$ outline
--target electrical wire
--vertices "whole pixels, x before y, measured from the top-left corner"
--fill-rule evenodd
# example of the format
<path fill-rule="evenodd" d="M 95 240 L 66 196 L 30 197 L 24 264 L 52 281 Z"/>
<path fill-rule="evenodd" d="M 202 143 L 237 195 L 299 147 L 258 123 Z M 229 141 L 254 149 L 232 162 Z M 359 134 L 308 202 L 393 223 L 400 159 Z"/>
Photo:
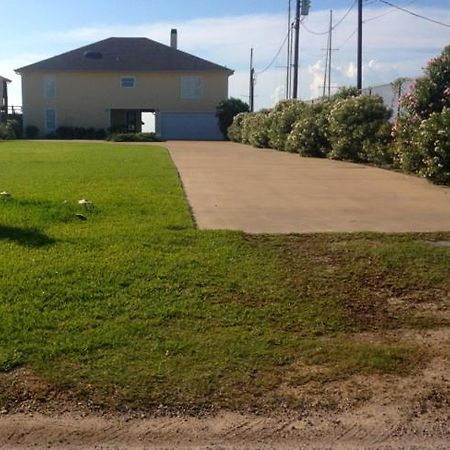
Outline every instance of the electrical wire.
<path fill-rule="evenodd" d="M 346 45 L 357 32 L 358 30 L 358 28 L 356 28 L 345 40 L 342 44 L 337 47 L 337 49 L 340 49 Z"/>
<path fill-rule="evenodd" d="M 289 33 L 287 33 L 280 47 L 271 61 L 264 69 L 260 71 L 255 73 L 255 75 L 260 75 L 268 70 L 274 64 L 284 47 L 286 43 L 289 36 Z"/>
<path fill-rule="evenodd" d="M 335 23 L 332 28 L 332 31 L 338 27 L 346 18 L 357 4 L 358 0 L 355 0 L 340 20 Z M 323 32 L 319 32 L 311 30 L 304 24 L 303 23 L 303 28 L 308 32 L 311 34 L 318 35 L 325 35 L 329 33 L 329 29 Z"/>
<path fill-rule="evenodd" d="M 429 17 L 422 15 L 419 14 L 404 8 L 389 2 L 390 1 L 382 0 L 377 0 L 380 2 L 390 6 L 397 9 L 414 16 L 433 23 L 450 28 L 450 24 L 445 23 Z"/>
<path fill-rule="evenodd" d="M 388 11 L 382 14 L 364 19 L 363 23 L 369 22 L 378 19 L 394 12 L 396 12 L 395 8 L 390 7 L 389 11 Z M 346 45 L 357 32 L 359 30 L 356 28 L 343 42 L 343 43 L 336 48 L 340 49 Z M 417 0 L 412 0 L 402 6 L 407 6 L 417 2 Z M 367 4 L 371 4 L 375 2 L 377 2 L 380 0 L 373 0 Z"/>
<path fill-rule="evenodd" d="M 364 20 L 364 23 L 372 21 L 385 16 L 393 13 L 396 12 L 396 9 L 392 7 L 388 10 L 388 11 L 383 13 L 376 16 L 370 17 L 369 18 Z M 413 0 L 401 6 L 403 7 L 408 6 L 414 3 L 416 3 L 417 0 Z"/>
<path fill-rule="evenodd" d="M 255 72 L 255 75 L 259 75 L 262 74 L 268 70 L 276 61 L 284 47 L 289 37 L 290 33 L 291 32 L 288 32 L 285 37 L 280 47 L 271 61 L 264 69 L 258 72 Z M 304 18 L 300 19 L 300 25 L 304 24 L 303 23 L 303 19 Z"/>

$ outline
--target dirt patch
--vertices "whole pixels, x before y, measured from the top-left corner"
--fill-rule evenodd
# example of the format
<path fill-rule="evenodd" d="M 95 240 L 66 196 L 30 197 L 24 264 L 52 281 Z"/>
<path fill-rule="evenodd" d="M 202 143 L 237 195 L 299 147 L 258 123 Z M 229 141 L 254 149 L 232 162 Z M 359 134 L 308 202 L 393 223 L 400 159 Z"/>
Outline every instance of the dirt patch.
<path fill-rule="evenodd" d="M 86 405 L 56 394 L 44 383 L 22 370 L 8 375 L 17 387 L 20 401 L 15 404 L 13 414 L 4 409 L 0 417 L 0 448 L 24 450 L 34 448 L 67 449 L 220 449 L 288 449 L 317 448 L 350 449 L 446 449 L 450 440 L 450 374 L 449 368 L 450 334 L 448 329 L 421 331 L 407 330 L 397 331 L 384 335 L 386 341 L 407 342 L 428 347 L 433 357 L 421 368 L 405 376 L 386 374 L 354 375 L 341 380 L 326 382 L 310 381 L 298 389 L 286 383 L 279 387 L 279 394 L 286 398 L 297 399 L 297 404 L 288 404 L 272 413 L 257 414 L 223 411 L 213 415 L 192 416 L 150 417 L 143 414 L 94 412 Z M 374 333 L 364 333 L 357 336 L 360 341 L 372 341 L 380 338 Z M 325 375 L 323 366 L 308 366 L 313 375 Z"/>

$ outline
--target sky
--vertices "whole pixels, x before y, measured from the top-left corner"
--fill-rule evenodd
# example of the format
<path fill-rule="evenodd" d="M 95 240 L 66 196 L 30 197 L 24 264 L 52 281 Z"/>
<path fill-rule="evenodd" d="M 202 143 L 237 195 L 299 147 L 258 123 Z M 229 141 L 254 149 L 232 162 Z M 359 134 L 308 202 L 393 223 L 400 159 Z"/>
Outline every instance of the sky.
<path fill-rule="evenodd" d="M 142 36 L 169 45 L 170 28 L 177 28 L 179 35 L 179 49 L 233 69 L 235 73 L 230 79 L 230 95 L 248 102 L 249 61 L 250 49 L 254 47 L 256 72 L 255 109 L 270 107 L 285 96 L 286 72 L 286 45 L 282 47 L 287 31 L 287 0 L 35 0 L 0 0 L 0 19 L 2 23 L 2 37 L 0 45 L 0 74 L 14 81 L 9 86 L 10 105 L 21 105 L 21 82 L 14 69 L 113 36 L 129 37 Z M 400 77 L 419 77 L 428 60 L 440 53 L 445 46 L 450 44 L 450 28 L 426 21 L 390 7 L 379 0 L 364 0 L 363 53 L 363 86 L 367 87 L 388 83 Z M 300 36 L 300 98 L 307 100 L 319 96 L 322 91 L 327 35 L 322 33 L 328 29 L 329 11 L 333 9 L 334 23 L 338 22 L 356 2 L 352 0 L 311 0 L 310 13 L 304 20 Z M 356 41 L 357 13 L 355 6 L 333 32 L 332 77 L 332 88 L 356 85 Z M 389 2 L 450 25 L 450 0 L 391 0 Z"/>

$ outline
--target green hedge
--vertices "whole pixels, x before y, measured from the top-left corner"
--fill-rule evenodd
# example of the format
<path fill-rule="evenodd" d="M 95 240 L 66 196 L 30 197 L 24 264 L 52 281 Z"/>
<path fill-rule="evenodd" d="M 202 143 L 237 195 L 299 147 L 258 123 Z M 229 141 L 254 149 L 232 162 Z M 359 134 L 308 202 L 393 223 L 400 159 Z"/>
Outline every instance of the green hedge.
<path fill-rule="evenodd" d="M 375 162 L 377 159 L 389 164 L 388 158 L 393 154 L 389 150 L 391 127 L 389 120 L 391 113 L 385 106 L 381 97 L 363 95 L 334 100 L 329 112 L 329 131 L 331 150 L 328 154 L 331 159 L 348 160 L 358 162 Z M 385 158 L 383 156 L 385 148 Z"/>
<path fill-rule="evenodd" d="M 325 157 L 329 154 L 331 147 L 329 136 L 329 113 L 331 102 L 324 101 L 319 103 L 305 106 L 301 115 L 294 124 L 286 142 L 286 150 L 299 153 L 301 156 L 312 157 Z"/>
<path fill-rule="evenodd" d="M 256 113 L 242 113 L 236 116 L 228 131 L 229 138 L 234 141 L 259 147 L 266 147 L 283 151 L 296 152 L 303 156 L 318 157 L 326 157 L 361 162 L 368 162 L 384 166 L 391 165 L 393 161 L 393 151 L 391 145 L 391 126 L 389 122 L 390 112 L 384 105 L 381 98 L 376 96 L 355 96 L 355 90 L 347 89 L 330 98 L 312 104 L 299 101 L 285 101 L 278 104 L 271 110 L 267 110 Z"/>
<path fill-rule="evenodd" d="M 155 133 L 149 132 L 151 133 L 120 133 L 111 135 L 108 140 L 116 142 L 157 142 L 161 140 L 157 138 Z"/>

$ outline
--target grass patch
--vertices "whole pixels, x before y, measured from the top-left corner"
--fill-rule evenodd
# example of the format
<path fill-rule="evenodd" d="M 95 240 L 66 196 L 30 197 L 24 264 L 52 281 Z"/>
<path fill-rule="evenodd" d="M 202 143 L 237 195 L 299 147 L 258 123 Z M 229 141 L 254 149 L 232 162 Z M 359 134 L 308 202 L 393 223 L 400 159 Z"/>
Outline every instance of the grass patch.
<path fill-rule="evenodd" d="M 0 370 L 6 374 L 21 366 L 56 388 L 108 408 L 135 408 L 152 410 L 162 403 L 169 408 L 250 407 L 269 402 L 274 390 L 283 381 L 287 369 L 298 360 L 311 365 L 336 366 L 340 373 L 386 372 L 399 374 L 411 369 L 421 351 L 398 344 L 354 344 L 354 334 L 366 330 L 390 330 L 405 326 L 419 328 L 449 325 L 445 317 L 417 315 L 418 306 L 428 302 L 445 305 L 450 269 L 449 249 L 428 246 L 426 240 L 450 238 L 450 234 L 418 235 L 382 235 L 378 234 L 281 236 L 252 236 L 237 232 L 195 230 L 175 169 L 166 151 L 160 147 L 69 143 L 10 142 L 0 144 L 0 191 L 11 191 L 12 197 L 0 199 Z M 77 204 L 82 197 L 94 202 L 88 210 Z M 401 306 L 392 307 L 392 299 L 398 299 Z M 83 214 L 87 220 L 81 222 L 75 214 Z"/>

